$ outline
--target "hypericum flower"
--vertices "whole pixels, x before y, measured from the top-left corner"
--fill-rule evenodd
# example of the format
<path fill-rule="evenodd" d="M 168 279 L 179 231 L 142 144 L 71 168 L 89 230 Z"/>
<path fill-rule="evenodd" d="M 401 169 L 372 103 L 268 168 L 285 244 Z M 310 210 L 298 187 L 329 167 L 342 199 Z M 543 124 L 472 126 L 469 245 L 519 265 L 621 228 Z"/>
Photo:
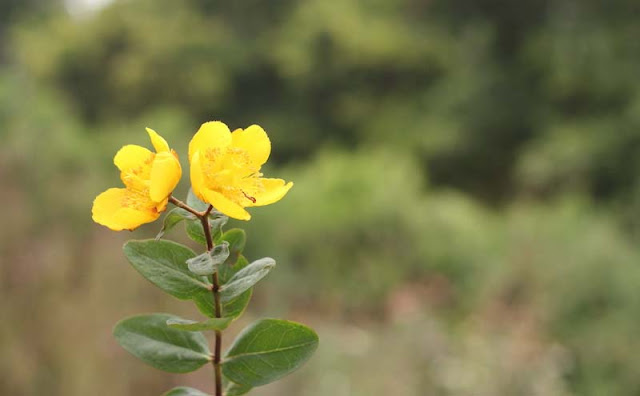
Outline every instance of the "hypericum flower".
<path fill-rule="evenodd" d="M 151 142 L 155 149 L 156 153 L 137 145 L 127 145 L 121 148 L 114 157 L 114 163 L 121 172 L 120 177 L 126 188 L 111 188 L 98 195 L 93 204 L 92 217 L 94 221 L 115 231 L 126 230 L 133 230 L 141 225 L 156 220 L 166 208 L 169 196 L 179 181 L 182 173 L 180 164 L 175 151 L 171 150 L 165 140 L 152 129 L 147 129 Z"/>
<path fill-rule="evenodd" d="M 219 211 L 230 217 L 247 221 L 251 217 L 244 207 L 263 206 L 279 201 L 292 186 L 292 182 L 286 183 L 281 179 L 262 178 L 261 167 L 267 160 L 270 154 L 271 146 L 268 136 L 260 126 L 253 125 L 245 129 L 237 129 L 232 134 L 226 124 L 218 121 L 211 121 L 203 124 L 192 139 L 189 145 L 190 174 L 193 191 L 198 198 L 210 204 Z"/>

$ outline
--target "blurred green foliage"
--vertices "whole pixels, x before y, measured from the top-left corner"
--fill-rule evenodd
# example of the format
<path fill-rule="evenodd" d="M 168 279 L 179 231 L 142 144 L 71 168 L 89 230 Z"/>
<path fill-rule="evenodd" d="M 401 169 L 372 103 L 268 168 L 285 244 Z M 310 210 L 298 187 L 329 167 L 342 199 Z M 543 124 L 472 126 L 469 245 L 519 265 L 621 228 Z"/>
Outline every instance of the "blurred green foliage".
<path fill-rule="evenodd" d="M 501 2 L 494 0 L 282 0 L 278 1 L 120 0 L 94 13 L 69 13 L 61 1 L 0 1 L 0 189 L 4 227 L 0 227 L 0 346 L 4 352 L 0 393 L 20 395 L 159 394 L 185 379 L 162 376 L 126 358 L 110 337 L 110 327 L 118 318 L 138 311 L 186 310 L 131 274 L 118 247 L 129 235 L 109 233 L 90 222 L 90 203 L 97 193 L 119 181 L 110 160 L 117 149 L 125 143 L 146 144 L 144 125 L 160 131 L 181 154 L 201 121 L 220 118 L 233 128 L 258 123 L 272 136 L 274 166 L 296 185 L 280 204 L 255 210 L 248 228 L 247 257 L 273 256 L 280 264 L 253 298 L 258 310 L 304 320 L 319 330 L 322 342 L 317 358 L 296 376 L 264 389 L 263 394 L 325 395 L 634 395 L 640 393 L 640 317 L 640 253 L 637 248 L 640 215 L 640 28 L 637 1 L 574 0 Z M 211 382 L 206 373 L 187 377 L 194 386 Z M 152 236 L 161 226 L 156 223 L 131 237 Z"/>

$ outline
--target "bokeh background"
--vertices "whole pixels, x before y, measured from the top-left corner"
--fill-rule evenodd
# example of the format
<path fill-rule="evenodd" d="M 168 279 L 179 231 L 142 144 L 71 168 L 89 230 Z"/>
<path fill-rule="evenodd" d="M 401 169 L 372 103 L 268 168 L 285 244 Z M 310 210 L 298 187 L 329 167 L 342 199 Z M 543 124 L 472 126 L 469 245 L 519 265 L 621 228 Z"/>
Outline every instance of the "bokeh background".
<path fill-rule="evenodd" d="M 234 128 L 260 123 L 272 138 L 273 152 L 267 173 L 295 181 L 295 187 L 279 204 L 254 210 L 251 223 L 233 223 L 248 230 L 248 258 L 274 256 L 280 265 L 256 289 L 248 314 L 230 329 L 230 335 L 258 316 L 298 319 L 316 328 L 322 340 L 318 352 L 304 368 L 282 382 L 256 389 L 252 394 L 317 396 L 412 395 L 490 396 L 499 395 L 640 395 L 640 4 L 635 0 L 277 0 L 214 1 L 210 0 L 0 0 L 0 373 L 0 395 L 157 395 L 180 383 L 211 391 L 211 369 L 185 375 L 167 375 L 144 365 L 121 349 L 111 337 L 111 326 L 122 317 L 141 312 L 171 312 L 198 319 L 195 307 L 166 296 L 129 267 L 120 249 L 125 239 L 153 237 L 161 225 L 155 222 L 132 233 L 114 233 L 90 221 L 91 200 L 102 190 L 120 183 L 111 157 L 125 143 L 148 145 L 145 125 L 160 131 L 181 154 L 185 170 L 187 142 L 203 121 L 221 119 Z M 184 195 L 189 183 L 185 176 L 177 194 Z M 169 236 L 188 243 L 177 229 Z"/>

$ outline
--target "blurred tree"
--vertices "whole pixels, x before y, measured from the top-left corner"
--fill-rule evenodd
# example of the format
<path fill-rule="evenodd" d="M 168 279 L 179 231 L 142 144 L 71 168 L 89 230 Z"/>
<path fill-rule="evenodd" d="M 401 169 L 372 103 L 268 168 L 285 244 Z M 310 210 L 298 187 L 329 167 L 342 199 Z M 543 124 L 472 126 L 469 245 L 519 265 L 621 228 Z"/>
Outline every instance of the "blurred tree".
<path fill-rule="evenodd" d="M 602 130 L 624 131 L 625 139 L 610 134 L 610 155 L 589 157 L 590 170 L 585 170 L 590 192 L 603 199 L 627 193 L 628 166 L 603 163 L 610 158 L 630 157 L 636 152 L 638 86 L 632 73 L 640 63 L 637 40 L 638 28 L 629 14 L 634 8 L 634 1 L 618 0 L 604 7 L 597 1 L 529 1 L 507 4 L 493 0 L 447 2 L 406 0 L 359 2 L 354 0 L 258 1 L 224 3 L 192 0 L 183 2 L 141 0 L 115 3 L 91 20 L 74 20 L 62 15 L 23 29 L 14 47 L 21 63 L 42 82 L 61 88 L 88 124 L 134 119 L 158 106 L 180 108 L 195 119 L 223 118 L 235 125 L 249 119 L 264 125 L 282 145 L 279 160 L 305 157 L 330 141 L 350 148 L 366 141 L 397 146 L 416 154 L 430 170 L 430 180 L 436 185 L 452 185 L 493 203 L 506 201 L 524 186 L 528 193 L 553 190 L 560 179 L 575 178 L 561 152 L 547 175 L 537 174 L 534 189 L 525 178 L 540 146 L 564 124 L 577 125 L 573 120 L 588 115 L 600 126 L 584 139 L 595 142 Z"/>
<path fill-rule="evenodd" d="M 514 2 L 491 0 L 288 0 L 270 1 L 142 0 L 116 1 L 94 16 L 71 18 L 56 1 L 11 0 L 0 3 L 0 33 L 6 59 L 0 77 L 1 165 L 4 185 L 24 183 L 16 201 L 29 208 L 45 196 L 66 212 L 40 214 L 53 222 L 85 216 L 89 175 L 80 181 L 66 180 L 109 164 L 115 136 L 138 134 L 151 119 L 176 142 L 186 141 L 203 119 L 222 119 L 234 127 L 259 122 L 277 144 L 276 163 L 290 162 L 287 168 L 297 187 L 290 193 L 291 205 L 266 210 L 249 225 L 258 242 L 281 249 L 273 253 L 291 265 L 281 279 L 308 300 L 296 304 L 328 304 L 331 308 L 379 315 L 380 302 L 407 284 L 444 296 L 443 322 L 454 328 L 456 321 L 481 322 L 485 309 L 530 316 L 540 323 L 539 335 L 568 347 L 571 360 L 566 369 L 570 392 L 577 394 L 638 394 L 640 388 L 634 333 L 638 332 L 637 253 L 610 213 L 640 231 L 640 48 L 637 0 L 525 0 Z M 58 179 L 81 192 L 66 206 L 66 191 L 56 189 Z M 41 151 L 36 161 L 21 154 L 33 146 Z M 558 203 L 558 195 L 582 198 Z M 17 210 L 15 216 L 30 216 L 30 210 Z M 28 219 L 19 221 L 30 232 Z M 501 210 L 487 211 L 487 203 Z M 460 329 L 471 340 L 471 330 Z"/>
<path fill-rule="evenodd" d="M 6 62 L 7 29 L 23 17 L 27 15 L 31 16 L 42 12 L 48 8 L 52 8 L 55 4 L 59 4 L 59 0 L 4 0 L 0 2 L 0 65 Z"/>

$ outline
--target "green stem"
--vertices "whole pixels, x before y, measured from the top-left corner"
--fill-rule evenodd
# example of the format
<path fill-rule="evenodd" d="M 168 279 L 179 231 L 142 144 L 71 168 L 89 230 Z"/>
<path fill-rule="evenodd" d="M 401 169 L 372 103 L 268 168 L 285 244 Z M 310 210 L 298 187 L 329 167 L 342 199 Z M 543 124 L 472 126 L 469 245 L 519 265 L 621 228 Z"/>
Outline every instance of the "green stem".
<path fill-rule="evenodd" d="M 214 367 L 215 385 L 215 396 L 223 396 L 222 385 L 221 360 L 221 353 L 222 335 L 221 331 L 216 330 L 215 335 L 214 358 L 212 362 Z M 213 241 L 209 224 L 209 214 L 213 208 L 210 204 L 208 208 L 203 214 L 197 216 L 201 220 L 207 244 L 207 250 L 212 251 L 214 247 Z M 216 271 L 212 276 L 212 281 L 213 285 L 212 290 L 216 318 L 220 318 L 222 314 L 219 292 L 220 287 L 218 274 Z"/>

